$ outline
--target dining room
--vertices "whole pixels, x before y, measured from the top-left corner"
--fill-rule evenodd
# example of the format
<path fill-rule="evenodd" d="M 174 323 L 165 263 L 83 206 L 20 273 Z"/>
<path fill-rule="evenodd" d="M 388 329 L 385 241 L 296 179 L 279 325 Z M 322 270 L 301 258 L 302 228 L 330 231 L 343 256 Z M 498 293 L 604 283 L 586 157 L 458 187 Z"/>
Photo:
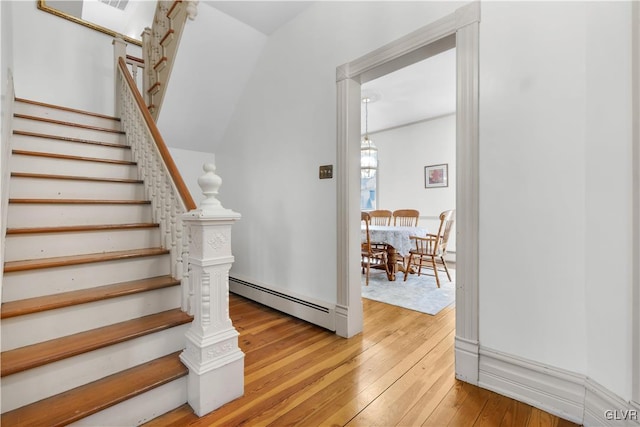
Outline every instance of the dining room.
<path fill-rule="evenodd" d="M 370 237 L 375 247 L 391 248 L 392 253 L 385 254 L 389 269 L 382 268 L 380 259 L 373 261 L 374 266 L 367 276 L 364 262 L 361 277 L 363 297 L 433 314 L 452 303 L 455 298 L 455 263 L 456 249 L 455 226 L 456 190 L 456 134 L 455 47 L 362 85 L 361 125 L 362 129 L 361 152 L 361 182 L 360 205 L 362 212 L 411 210 L 418 211 L 413 228 L 401 227 L 392 215 L 384 226 L 384 220 L 376 219 L 370 224 Z M 453 211 L 443 259 L 438 262 L 438 281 L 432 268 L 423 268 L 431 265 L 430 258 L 423 257 L 424 265 L 418 276 L 417 257 L 413 256 L 412 274 L 405 275 L 404 271 L 410 258 L 410 251 L 416 252 L 417 241 L 412 236 L 438 235 L 442 224 L 441 213 Z"/>

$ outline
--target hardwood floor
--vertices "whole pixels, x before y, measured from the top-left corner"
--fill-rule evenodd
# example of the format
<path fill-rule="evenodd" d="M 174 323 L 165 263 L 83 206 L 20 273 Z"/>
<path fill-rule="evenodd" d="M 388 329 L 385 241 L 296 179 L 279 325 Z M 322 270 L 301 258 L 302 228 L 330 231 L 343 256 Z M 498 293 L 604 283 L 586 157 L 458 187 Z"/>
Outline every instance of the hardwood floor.
<path fill-rule="evenodd" d="M 204 417 L 198 419 L 187 405 L 148 423 L 147 426 L 352 426 L 503 426 L 524 427 L 553 426 L 562 427 L 574 424 L 527 405 L 486 390 L 458 381 L 454 377 L 454 346 L 455 309 L 448 307 L 435 316 L 428 315 L 369 300 L 363 299 L 365 317 L 364 332 L 350 339 L 343 339 L 333 333 L 232 294 L 230 298 L 230 315 L 239 334 L 240 347 L 245 353 L 245 395 Z"/>

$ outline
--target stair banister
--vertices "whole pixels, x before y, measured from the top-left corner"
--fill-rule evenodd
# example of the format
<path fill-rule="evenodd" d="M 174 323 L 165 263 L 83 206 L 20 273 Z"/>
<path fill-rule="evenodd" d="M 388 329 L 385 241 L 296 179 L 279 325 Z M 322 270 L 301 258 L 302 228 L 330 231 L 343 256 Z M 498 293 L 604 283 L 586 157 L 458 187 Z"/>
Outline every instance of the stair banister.
<path fill-rule="evenodd" d="M 228 298 L 229 290 L 229 271 L 234 259 L 231 253 L 231 226 L 240 218 L 239 214 L 223 207 L 216 197 L 222 180 L 215 173 L 215 164 L 204 165 L 205 174 L 197 180 L 205 197 L 200 207 L 196 206 L 174 163 L 166 146 L 131 76 L 123 58 L 118 61 L 122 122 L 129 143 L 152 202 L 154 214 L 166 236 L 166 244 L 172 255 L 172 274 L 182 282 L 183 309 L 195 317 L 186 335 L 186 347 L 180 357 L 189 370 L 187 398 L 196 415 L 203 416 L 244 393 L 244 354 L 238 347 L 238 335 L 229 318 Z"/>
<path fill-rule="evenodd" d="M 145 63 L 144 75 L 144 98 L 153 118 L 157 120 L 172 69 L 177 50 L 187 19 L 194 20 L 197 15 L 198 0 L 158 0 L 152 27 L 144 30 L 142 34 L 142 43 L 143 59 Z"/>
<path fill-rule="evenodd" d="M 133 159 L 137 162 L 140 178 L 144 180 L 147 197 L 151 200 L 154 220 L 159 223 L 163 239 L 163 246 L 171 251 L 171 274 L 182 281 L 182 309 L 192 315 L 191 299 L 193 294 L 189 281 L 188 261 L 188 235 L 181 217 L 183 213 L 195 209 L 196 205 L 173 160 L 169 151 L 134 82 L 123 57 L 118 58 L 117 88 L 123 129 L 126 133 L 127 142 L 131 147 Z"/>

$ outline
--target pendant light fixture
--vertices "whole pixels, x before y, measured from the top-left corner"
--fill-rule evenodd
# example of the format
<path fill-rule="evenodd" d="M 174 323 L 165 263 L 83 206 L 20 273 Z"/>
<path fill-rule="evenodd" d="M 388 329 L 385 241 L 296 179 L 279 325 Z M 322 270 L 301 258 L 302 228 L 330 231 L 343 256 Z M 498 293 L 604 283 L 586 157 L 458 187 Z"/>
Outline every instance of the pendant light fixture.
<path fill-rule="evenodd" d="M 365 134 L 361 142 L 361 174 L 362 178 L 372 178 L 375 176 L 378 166 L 378 150 L 368 136 L 368 104 L 372 101 L 370 97 L 366 97 L 361 100 L 365 105 Z"/>

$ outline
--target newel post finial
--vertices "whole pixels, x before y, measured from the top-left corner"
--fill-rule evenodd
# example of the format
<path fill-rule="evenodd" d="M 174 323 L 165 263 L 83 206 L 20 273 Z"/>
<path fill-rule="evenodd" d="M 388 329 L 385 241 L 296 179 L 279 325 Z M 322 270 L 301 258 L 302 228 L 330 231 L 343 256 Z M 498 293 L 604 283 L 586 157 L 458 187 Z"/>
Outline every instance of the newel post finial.
<path fill-rule="evenodd" d="M 205 198 L 199 207 L 204 211 L 218 210 L 223 207 L 220 202 L 216 197 L 219 189 L 222 183 L 222 178 L 215 174 L 216 166 L 212 161 L 211 163 L 204 163 L 203 168 L 205 174 L 199 177 L 197 181 Z"/>
<path fill-rule="evenodd" d="M 198 13 L 198 9 L 197 11 L 199 0 L 187 0 L 186 5 L 186 9 L 187 15 L 190 20 L 195 20 L 196 17 Z"/>
<path fill-rule="evenodd" d="M 199 205 L 199 207 L 187 213 L 187 215 L 202 217 L 217 216 L 232 217 L 239 219 L 240 215 L 229 209 L 225 209 L 217 198 L 218 193 L 222 183 L 222 178 L 215 173 L 216 169 L 215 162 L 213 159 L 212 161 L 204 164 L 203 169 L 205 173 L 199 177 L 197 181 L 205 198 Z"/>

